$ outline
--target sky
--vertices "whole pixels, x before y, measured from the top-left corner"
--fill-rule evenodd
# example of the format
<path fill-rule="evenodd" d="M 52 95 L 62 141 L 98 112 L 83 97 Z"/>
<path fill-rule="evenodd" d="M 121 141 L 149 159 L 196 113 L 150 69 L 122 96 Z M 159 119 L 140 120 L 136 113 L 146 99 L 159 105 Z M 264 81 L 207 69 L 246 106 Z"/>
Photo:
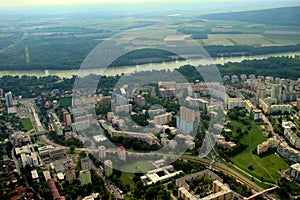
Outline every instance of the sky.
<path fill-rule="evenodd" d="M 122 3 L 172 3 L 176 2 L 180 3 L 185 3 L 189 2 L 194 3 L 215 3 L 232 2 L 236 2 L 237 0 L 0 0 L 1 7 L 15 7 L 32 6 L 53 5 L 66 5 L 87 4 L 93 4 Z M 251 0 L 239 0 L 241 2 L 251 2 Z"/>
<path fill-rule="evenodd" d="M 211 10 L 222 11 L 222 9 L 225 11 L 237 11 L 257 9 L 273 8 L 278 7 L 296 6 L 300 6 L 300 0 L 0 0 L 0 9 L 4 9 L 15 8 L 24 10 L 24 8 L 32 8 L 37 9 L 44 8 L 49 9 L 47 8 L 63 9 L 70 6 L 69 5 L 78 7 L 82 6 L 86 6 L 90 7 L 89 3 L 90 4 L 108 5 L 114 7 L 123 8 L 128 7 L 139 8 L 137 6 L 150 9 L 151 5 L 156 6 L 156 10 L 158 5 L 161 11 L 162 9 L 179 8 L 185 8 L 190 6 L 190 8 Z M 176 6 L 177 3 L 180 6 Z"/>

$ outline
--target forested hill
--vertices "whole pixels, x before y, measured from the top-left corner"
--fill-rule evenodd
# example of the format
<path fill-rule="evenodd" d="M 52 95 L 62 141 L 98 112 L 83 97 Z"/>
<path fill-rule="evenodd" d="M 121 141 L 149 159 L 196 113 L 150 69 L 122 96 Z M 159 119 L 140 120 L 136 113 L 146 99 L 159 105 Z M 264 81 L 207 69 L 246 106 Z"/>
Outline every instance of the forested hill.
<path fill-rule="evenodd" d="M 255 23 L 266 24 L 274 25 L 293 26 L 300 26 L 300 6 L 298 7 L 290 7 L 278 8 L 261 10 L 249 11 L 236 12 L 224 13 L 211 14 L 203 15 L 199 16 L 199 18 L 215 20 L 224 20 L 239 21 Z"/>

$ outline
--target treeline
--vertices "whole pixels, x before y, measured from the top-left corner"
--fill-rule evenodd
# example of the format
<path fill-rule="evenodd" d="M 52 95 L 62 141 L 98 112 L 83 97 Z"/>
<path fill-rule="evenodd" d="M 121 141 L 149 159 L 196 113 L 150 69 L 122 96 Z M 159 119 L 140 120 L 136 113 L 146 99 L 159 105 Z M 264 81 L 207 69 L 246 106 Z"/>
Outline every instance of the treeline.
<path fill-rule="evenodd" d="M 15 97 L 20 96 L 24 98 L 29 98 L 36 97 L 40 95 L 44 92 L 50 92 L 54 89 L 58 89 L 61 92 L 70 91 L 73 89 L 76 76 L 74 76 L 71 78 L 61 78 L 57 76 L 49 76 L 41 77 L 22 75 L 24 76 L 13 76 L 7 75 L 0 78 L 0 86 L 4 91 L 4 93 L 11 91 Z M 119 80 L 120 76 L 102 76 L 101 78 L 97 75 L 90 75 L 81 79 L 76 79 L 81 81 L 86 82 L 98 80 L 98 91 L 105 95 L 109 95 L 109 91 L 111 91 Z"/>
<path fill-rule="evenodd" d="M 244 56 L 261 55 L 278 53 L 291 52 L 295 52 L 300 51 L 300 44 L 295 44 L 297 45 L 279 46 L 258 47 L 248 46 L 217 46 L 219 45 L 213 46 L 204 46 L 205 50 L 209 53 L 211 57 L 223 57 L 240 56 Z"/>
<path fill-rule="evenodd" d="M 51 32 L 52 33 L 86 33 L 98 33 L 107 32 L 103 30 L 98 30 L 82 27 L 48 27 L 46 28 L 37 28 L 30 30 L 29 31 L 29 32 L 40 33 L 46 32 L 47 33 Z"/>
<path fill-rule="evenodd" d="M 276 77 L 287 78 L 296 80 L 299 78 L 300 64 L 300 60 L 299 58 L 295 58 L 284 56 L 282 57 L 270 57 L 266 59 L 258 60 L 245 60 L 239 63 L 231 63 L 231 62 L 221 65 L 217 65 L 217 66 L 220 71 L 222 75 L 230 75 L 234 74 L 238 75 L 243 74 L 252 74 L 266 76 L 272 76 Z"/>
<path fill-rule="evenodd" d="M 75 147 L 79 148 L 82 148 L 84 146 L 82 142 L 81 141 L 77 139 L 72 137 L 67 140 L 65 140 L 64 136 L 59 136 L 53 131 L 51 131 L 48 135 L 49 139 L 53 140 L 54 142 L 63 146 L 68 146 L 73 148 L 71 149 L 77 148 Z"/>
<path fill-rule="evenodd" d="M 110 139 L 116 146 L 123 146 L 127 149 L 131 149 L 137 151 L 145 151 L 143 152 L 156 151 L 160 149 L 160 148 L 157 144 L 151 145 L 150 145 L 143 141 L 141 141 L 137 139 L 128 138 L 120 137 L 114 137 Z"/>
<path fill-rule="evenodd" d="M 42 94 L 42 92 L 46 91 L 50 91 L 54 89 L 59 89 L 60 91 L 71 90 L 73 86 L 74 80 L 75 77 L 68 79 L 65 78 L 63 79 L 58 78 L 60 77 L 54 76 L 39 77 L 33 76 L 29 76 L 23 75 L 25 76 L 4 76 L 0 78 L 0 84 L 2 89 L 6 92 L 12 91 L 13 95 L 17 96 L 21 96 L 27 98 L 31 97 L 35 97 Z"/>
<path fill-rule="evenodd" d="M 196 40 L 199 39 L 208 39 L 208 35 L 211 34 L 243 34 L 242 32 L 238 31 L 214 31 L 211 29 L 204 29 L 201 27 L 184 27 L 177 30 L 179 32 L 187 35 L 191 35 L 191 38 Z"/>
<path fill-rule="evenodd" d="M 251 190 L 244 185 L 239 182 L 234 178 L 225 174 L 222 172 L 215 171 L 215 173 L 221 177 L 223 179 L 224 183 L 226 183 L 231 187 L 229 188 L 241 195 L 245 197 L 248 197 L 252 195 L 252 194 Z"/>
<path fill-rule="evenodd" d="M 153 49 L 147 48 L 145 49 L 144 49 L 132 51 L 120 57 L 114 61 L 111 65 L 111 66 L 115 67 L 129 65 L 143 64 L 151 62 L 156 62 L 173 61 L 176 59 L 175 58 L 171 56 L 175 56 L 175 54 L 164 50 L 158 49 Z"/>
<path fill-rule="evenodd" d="M 250 74 L 266 76 L 271 76 L 290 79 L 296 80 L 299 78 L 300 64 L 300 58 L 294 58 L 286 56 L 280 57 L 270 57 L 265 59 L 259 60 L 245 60 L 241 62 L 237 62 L 233 63 L 231 62 L 224 64 L 217 64 L 217 68 L 218 68 L 222 76 L 225 75 L 234 75 L 232 74 L 238 75 L 245 74 L 249 75 Z M 194 82 L 197 80 L 204 81 L 198 70 L 193 66 L 189 65 L 185 65 L 176 70 L 182 75 L 190 82 Z M 198 67 L 201 68 L 201 66 Z"/>
<path fill-rule="evenodd" d="M 192 39 L 208 39 L 208 34 L 212 33 L 211 29 L 208 29 L 202 30 L 197 27 L 183 27 L 185 28 L 181 28 L 176 31 L 183 33 L 184 34 L 190 34 Z"/>

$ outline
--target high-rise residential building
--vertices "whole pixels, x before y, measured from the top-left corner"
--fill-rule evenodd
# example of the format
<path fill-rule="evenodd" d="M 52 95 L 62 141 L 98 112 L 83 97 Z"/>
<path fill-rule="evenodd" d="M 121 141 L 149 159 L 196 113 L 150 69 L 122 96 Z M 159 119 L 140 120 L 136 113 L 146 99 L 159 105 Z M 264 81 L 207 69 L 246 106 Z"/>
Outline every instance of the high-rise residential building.
<path fill-rule="evenodd" d="M 106 150 L 105 146 L 100 146 L 99 149 L 99 158 L 105 158 L 106 156 Z"/>
<path fill-rule="evenodd" d="M 197 112 L 193 110 L 187 108 L 183 106 L 180 107 L 180 113 L 178 117 L 177 115 L 177 127 L 179 131 L 185 134 L 192 134 L 194 130 L 194 123 L 196 119 L 197 115 Z"/>
<path fill-rule="evenodd" d="M 81 170 L 79 174 L 79 178 L 81 183 L 81 185 L 91 184 L 92 183 L 91 178 L 91 174 L 89 170 Z"/>
<path fill-rule="evenodd" d="M 67 126 L 72 126 L 72 123 L 71 116 L 68 112 L 66 115 L 66 121 L 65 122 Z"/>
<path fill-rule="evenodd" d="M 86 158 L 81 159 L 81 166 L 82 170 L 91 170 L 92 166 L 92 163 L 90 159 L 86 157 Z"/>
<path fill-rule="evenodd" d="M 247 79 L 247 75 L 245 74 L 241 74 L 240 77 L 241 81 L 245 81 Z"/>
<path fill-rule="evenodd" d="M 5 94 L 5 96 L 6 104 L 7 108 L 12 107 L 13 103 L 13 99 L 12 92 L 9 92 Z"/>
<path fill-rule="evenodd" d="M 124 96 L 120 94 L 114 93 L 113 96 L 114 98 L 113 99 L 116 106 L 118 106 L 127 105 L 128 103 L 128 99 Z"/>
<path fill-rule="evenodd" d="M 236 83 L 240 80 L 239 79 L 237 75 L 232 75 L 231 77 L 231 81 L 232 83 Z"/>
<path fill-rule="evenodd" d="M 69 112 L 67 110 L 63 109 L 62 111 L 63 121 L 67 126 L 71 126 L 72 124 L 71 116 Z"/>
<path fill-rule="evenodd" d="M 126 104 L 128 105 L 116 106 L 115 107 L 115 112 L 118 113 L 122 112 L 129 113 L 132 111 L 132 105 L 130 104 Z"/>
<path fill-rule="evenodd" d="M 67 110 L 63 108 L 62 111 L 62 116 L 64 123 L 66 121 L 66 117 L 65 116 L 67 115 L 65 114 L 69 112 Z"/>
<path fill-rule="evenodd" d="M 155 116 L 154 117 L 154 124 L 157 125 L 164 125 L 168 123 L 172 120 L 172 114 L 170 113 L 166 113 L 161 115 Z"/>
<path fill-rule="evenodd" d="M 300 98 L 298 98 L 297 101 L 297 108 L 300 109 Z"/>
<path fill-rule="evenodd" d="M 261 98 L 266 98 L 266 90 L 265 86 L 259 86 L 256 93 L 256 100 L 259 100 Z"/>
<path fill-rule="evenodd" d="M 145 102 L 145 98 L 140 95 L 136 94 L 134 96 L 134 102 L 138 105 L 136 106 L 141 107 L 145 106 L 146 100 Z"/>
<path fill-rule="evenodd" d="M 126 159 L 126 151 L 125 147 L 121 146 L 119 147 L 118 148 L 118 158 L 121 160 L 125 161 Z"/>
<path fill-rule="evenodd" d="M 113 173 L 113 163 L 109 160 L 105 160 L 104 163 L 104 171 L 106 176 L 108 177 L 112 175 Z"/>
<path fill-rule="evenodd" d="M 73 162 L 71 162 L 70 160 L 66 162 L 65 165 L 65 172 L 66 180 L 70 183 L 72 183 L 76 178 L 75 168 Z"/>
<path fill-rule="evenodd" d="M 273 84 L 271 90 L 271 98 L 275 98 L 280 101 L 282 98 L 282 86 L 279 84 Z"/>
<path fill-rule="evenodd" d="M 185 119 L 189 121 L 195 121 L 196 117 L 196 112 L 193 110 L 187 108 L 183 106 L 181 106 L 180 109 L 180 116 Z"/>
<path fill-rule="evenodd" d="M 227 109 L 232 109 L 236 107 L 243 108 L 245 107 L 245 101 L 241 98 L 227 98 Z"/>
<path fill-rule="evenodd" d="M 300 163 L 296 163 L 296 164 L 290 166 L 290 175 L 292 179 L 298 182 L 300 182 Z"/>

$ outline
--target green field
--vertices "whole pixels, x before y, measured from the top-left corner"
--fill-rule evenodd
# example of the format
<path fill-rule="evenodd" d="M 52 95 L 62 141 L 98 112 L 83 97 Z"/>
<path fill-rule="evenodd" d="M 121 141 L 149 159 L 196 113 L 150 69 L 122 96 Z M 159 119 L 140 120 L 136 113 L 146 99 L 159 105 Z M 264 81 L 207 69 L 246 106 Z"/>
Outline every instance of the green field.
<path fill-rule="evenodd" d="M 60 98 L 58 104 L 59 102 L 59 106 L 62 107 L 67 107 L 72 106 L 72 97 L 66 97 L 64 98 Z"/>
<path fill-rule="evenodd" d="M 33 126 L 30 119 L 28 118 L 24 118 L 20 120 L 22 121 L 21 122 L 23 126 L 26 130 L 27 131 L 29 131 L 33 129 Z"/>
<path fill-rule="evenodd" d="M 121 182 L 123 186 L 128 185 L 130 186 L 130 190 L 131 190 L 135 189 L 135 184 L 133 180 L 134 174 L 132 173 L 139 171 L 145 172 L 150 170 L 153 169 L 153 166 L 150 162 L 146 161 L 138 161 L 136 162 L 127 164 L 122 167 L 122 174 L 120 178 Z"/>
<path fill-rule="evenodd" d="M 252 153 L 257 147 L 257 145 L 268 139 L 264 136 L 260 129 L 256 124 L 252 122 L 252 128 L 249 132 L 249 134 L 242 137 L 240 141 L 243 145 L 244 144 L 248 145 L 247 148 L 236 156 L 231 158 L 232 162 L 245 171 L 259 179 L 263 178 L 263 181 L 274 182 L 280 178 L 278 171 L 288 168 L 289 166 L 284 160 L 275 154 L 266 155 L 262 158 Z M 232 125 L 235 127 L 242 127 L 245 131 L 246 127 L 244 125 L 236 121 L 232 121 Z M 248 166 L 252 165 L 253 169 L 249 171 Z"/>
<path fill-rule="evenodd" d="M 131 172 L 140 171 L 145 172 L 153 169 L 155 167 L 148 161 L 138 161 L 136 162 L 124 165 L 122 168 L 123 171 L 127 172 Z"/>
<path fill-rule="evenodd" d="M 120 178 L 122 185 L 128 185 L 130 186 L 130 190 L 136 189 L 135 188 L 135 184 L 133 180 L 134 174 L 125 172 L 122 172 L 122 174 Z"/>

